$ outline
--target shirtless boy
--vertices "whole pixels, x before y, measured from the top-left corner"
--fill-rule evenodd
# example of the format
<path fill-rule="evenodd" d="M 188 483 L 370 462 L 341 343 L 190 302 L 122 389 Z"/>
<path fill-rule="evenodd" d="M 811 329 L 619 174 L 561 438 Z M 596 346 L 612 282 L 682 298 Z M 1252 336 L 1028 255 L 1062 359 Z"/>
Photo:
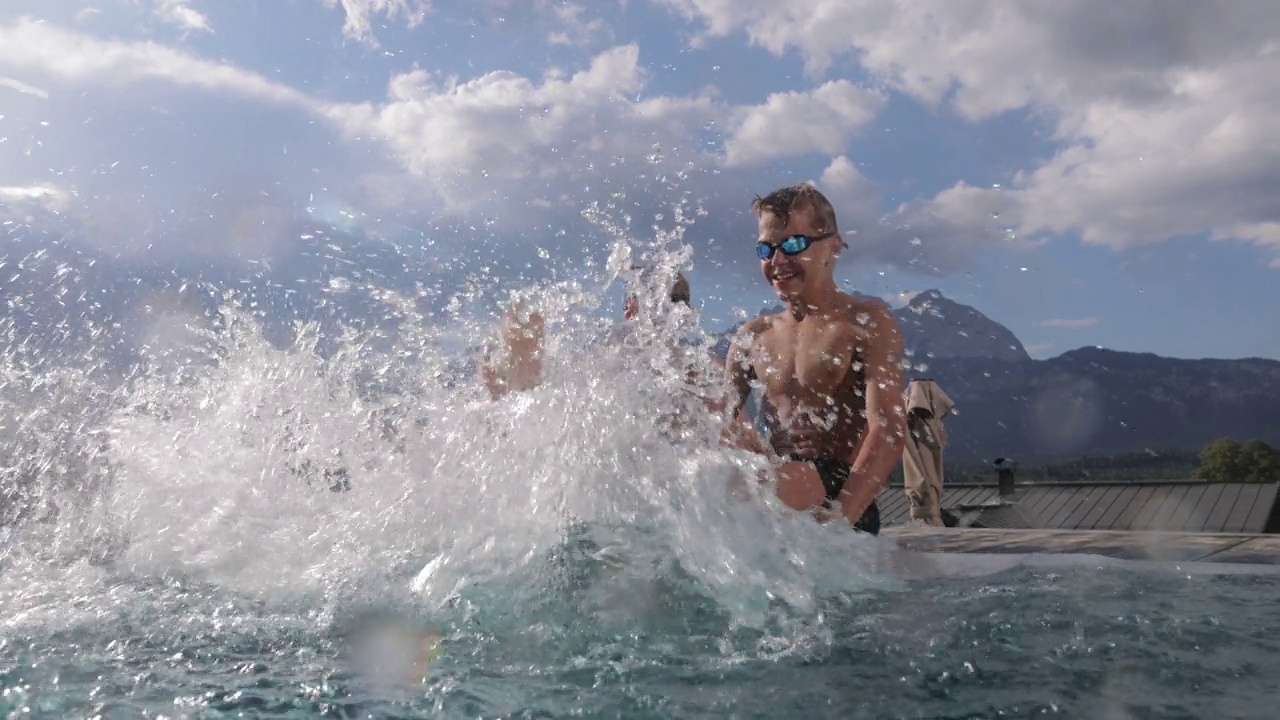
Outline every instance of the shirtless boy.
<path fill-rule="evenodd" d="M 764 277 L 785 305 L 781 313 L 756 317 L 741 328 L 732 341 L 726 363 L 726 377 L 732 389 L 730 411 L 737 420 L 736 443 L 779 458 L 777 496 L 787 506 L 826 518 L 841 514 L 856 528 L 873 534 L 879 531 L 879 510 L 874 502 L 901 457 L 904 445 L 902 341 L 899 325 L 886 305 L 841 293 L 834 281 L 834 266 L 845 245 L 830 201 L 811 185 L 799 185 L 780 189 L 752 203 L 758 219 L 757 251 Z M 742 409 L 754 381 L 762 389 L 769 446 L 756 438 Z"/>

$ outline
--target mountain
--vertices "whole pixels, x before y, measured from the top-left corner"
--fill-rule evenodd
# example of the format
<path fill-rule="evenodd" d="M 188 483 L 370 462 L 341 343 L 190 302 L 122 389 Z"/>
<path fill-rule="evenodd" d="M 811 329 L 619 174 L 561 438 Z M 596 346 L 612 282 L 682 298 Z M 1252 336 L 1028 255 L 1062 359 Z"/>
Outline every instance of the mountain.
<path fill-rule="evenodd" d="M 945 358 L 934 360 L 927 372 L 956 403 L 957 413 L 945 421 L 951 438 L 946 457 L 955 463 L 990 461 L 998 456 L 1033 461 L 1133 452 L 1197 451 L 1216 438 L 1259 439 L 1273 445 L 1280 444 L 1280 361 L 1261 359 L 1225 360 L 1212 359 L 1188 360 L 1084 347 L 1044 361 L 1012 362 L 987 358 Z"/>
<path fill-rule="evenodd" d="M 904 307 L 894 312 L 902 328 L 905 344 L 917 360 L 928 358 L 988 358 L 1012 362 L 1029 361 L 1030 357 L 1020 340 L 1007 328 L 973 308 L 948 299 L 939 290 L 929 290 L 916 296 Z"/>
<path fill-rule="evenodd" d="M 1214 359 L 1188 360 L 1084 347 L 1047 360 L 1032 360 L 1014 333 L 974 308 L 948 299 L 936 290 L 928 290 L 894 313 L 902 326 L 905 347 L 913 353 L 913 366 L 907 378 L 934 379 L 956 403 L 956 413 L 945 420 L 950 439 L 946 454 L 948 463 L 966 464 L 987 463 L 1000 456 L 1027 462 L 1044 462 L 1079 457 L 1138 452 L 1156 453 L 1197 451 L 1216 438 L 1258 439 L 1280 446 L 1280 361 L 1261 359 L 1226 360 Z"/>

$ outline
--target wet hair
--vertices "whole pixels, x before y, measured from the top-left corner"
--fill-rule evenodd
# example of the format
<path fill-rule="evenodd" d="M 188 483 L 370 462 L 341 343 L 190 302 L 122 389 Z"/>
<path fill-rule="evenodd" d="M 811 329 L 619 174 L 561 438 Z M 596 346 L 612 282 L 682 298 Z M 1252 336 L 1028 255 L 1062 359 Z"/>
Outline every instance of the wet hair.
<path fill-rule="evenodd" d="M 670 291 L 670 300 L 674 303 L 683 303 L 687 305 L 691 303 L 691 289 L 688 281 L 682 274 L 678 274 Z"/>
<path fill-rule="evenodd" d="M 811 210 L 822 231 L 832 233 L 839 232 L 834 208 L 828 199 L 814 186 L 808 182 L 776 189 L 763 197 L 756 196 L 752 204 L 752 210 L 759 216 L 768 213 L 778 218 L 784 225 L 788 223 L 792 212 L 807 209 Z"/>

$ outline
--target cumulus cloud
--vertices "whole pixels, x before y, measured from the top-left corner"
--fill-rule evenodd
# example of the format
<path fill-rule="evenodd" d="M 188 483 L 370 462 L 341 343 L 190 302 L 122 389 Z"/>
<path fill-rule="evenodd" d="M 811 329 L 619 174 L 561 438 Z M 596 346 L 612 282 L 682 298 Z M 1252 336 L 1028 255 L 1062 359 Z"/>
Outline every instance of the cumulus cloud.
<path fill-rule="evenodd" d="M 431 0 L 320 0 L 328 8 L 341 7 L 344 17 L 343 32 L 349 38 L 375 46 L 379 43 L 372 29 L 375 18 L 382 16 L 389 20 L 401 19 L 411 27 L 420 23 L 432 9 Z"/>
<path fill-rule="evenodd" d="M 253 99 L 312 107 L 313 101 L 301 92 L 225 63 L 205 60 L 171 47 L 150 41 L 134 42 L 99 39 L 89 35 L 69 31 L 32 19 L 21 19 L 10 25 L 0 25 L 0 68 L 9 68 L 12 73 L 24 72 L 36 74 L 64 82 L 118 85 L 141 81 L 160 81 L 215 92 L 227 92 Z"/>
<path fill-rule="evenodd" d="M 35 202 L 54 207 L 65 205 L 68 193 L 63 189 L 47 184 L 22 187 L 14 186 L 0 187 L 0 202 L 8 203 Z"/>
<path fill-rule="evenodd" d="M 610 37 L 612 33 L 608 25 L 601 17 L 591 17 L 586 6 L 580 3 L 561 1 L 551 3 L 549 22 L 553 25 L 548 35 L 548 41 L 553 44 L 562 45 L 580 45 L 589 43 L 601 38 Z M 540 0 L 541 4 L 546 4 L 547 0 Z"/>
<path fill-rule="evenodd" d="M 902 291 L 882 294 L 877 296 L 893 308 L 901 308 L 906 306 L 916 297 L 926 291 L 920 290 L 911 290 L 909 291 Z"/>
<path fill-rule="evenodd" d="M 577 198 L 611 188 L 589 188 L 591 182 L 621 181 L 627 177 L 657 179 L 648 172 L 692 159 L 687 150 L 690 129 L 711 120 L 717 112 L 709 99 L 660 97 L 634 100 L 645 82 L 637 45 L 627 45 L 601 52 L 582 70 L 571 75 L 553 72 L 540 81 L 509 72 L 493 72 L 465 82 L 435 78 L 421 69 L 393 77 L 386 102 L 330 108 L 328 112 L 350 134 L 381 138 L 408 172 L 421 179 L 442 200 L 447 210 L 461 212 L 516 199 L 535 205 L 573 204 Z M 585 186 L 575 187 L 570 178 L 579 178 Z"/>
<path fill-rule="evenodd" d="M 821 153 L 830 156 L 844 152 L 853 136 L 874 118 L 883 101 L 882 96 L 845 80 L 836 80 L 825 83 L 810 91 L 777 93 L 770 95 L 762 105 L 743 109 L 725 144 L 726 164 L 731 167 L 755 164 L 776 159 Z"/>
<path fill-rule="evenodd" d="M 51 172 L 57 173 L 61 212 L 82 224 L 81 236 L 115 253 L 152 257 L 175 253 L 279 261 L 298 244 L 298 224 L 309 219 L 427 241 L 427 237 L 477 237 L 510 268 L 525 264 L 533 254 L 575 249 L 568 257 L 582 259 L 584 210 L 595 205 L 595 216 L 648 238 L 655 224 L 672 225 L 671 204 L 683 202 L 714 171 L 716 154 L 705 151 L 702 127 L 729 110 L 706 97 L 640 96 L 647 80 L 636 45 L 604 50 L 574 72 L 552 69 L 539 78 L 499 71 L 464 80 L 414 70 L 393 76 L 384 99 L 362 103 L 335 102 L 310 95 L 252 71 L 149 41 L 108 40 L 26 20 L 0 27 L 0 73 L 49 89 L 47 101 L 31 96 L 6 108 L 6 127 L 31 139 L 0 145 L 0 187 L 43 187 Z M 19 218 L 53 214 L 33 194 L 9 192 L 6 215 Z M 584 250 L 604 248 L 593 240 Z"/>
<path fill-rule="evenodd" d="M 356 169 L 348 151 L 334 145 L 341 135 L 327 123 L 317 124 L 327 105 L 292 88 L 243 69 L 150 41 L 107 40 L 30 19 L 0 26 L 0 73 L 42 90 L 43 95 L 19 95 L 5 106 L 5 122 L 10 141 L 0 144 L 0 179 L 6 216 L 30 225 L 78 223 L 76 235 L 113 253 L 156 257 L 164 255 L 277 257 L 297 243 L 291 227 L 312 192 L 322 187 L 337 195 L 352 192 L 352 182 L 334 168 Z"/>
<path fill-rule="evenodd" d="M 843 229 L 857 236 L 864 257 L 910 263 L 919 253 L 903 235 L 904 215 L 885 225 L 880 191 L 842 151 L 884 101 L 878 94 L 843 80 L 819 84 L 809 91 L 770 95 L 758 106 L 726 104 L 714 91 L 685 96 L 653 94 L 638 45 L 609 47 L 571 68 L 551 68 L 539 76 L 500 70 L 462 79 L 417 69 L 394 73 L 380 98 L 344 103 L 312 95 L 256 72 L 151 41 L 110 40 L 36 21 L 0 25 L 0 72 L 27 86 L 48 88 L 50 105 L 11 114 L 29 127 L 38 151 L 25 154 L 14 144 L 0 147 L 0 186 L 39 187 L 53 167 L 65 199 L 59 209 L 84 221 L 87 235 L 119 252 L 157 252 L 167 247 L 234 256 L 280 258 L 294 246 L 298 218 L 324 217 L 347 226 L 398 227 L 423 234 L 490 237 L 505 252 L 582 252 L 582 212 L 593 207 L 645 238 L 672 221 L 671 205 L 688 201 L 710 211 L 695 235 L 705 239 L 749 234 L 742 222 L 757 168 L 788 156 L 838 153 L 819 180 L 838 199 Z M 974 207 L 946 195 L 909 213 L 923 224 L 963 221 Z M 809 117 L 808 130 L 796 132 L 782 121 Z M 27 197 L 22 212 L 48 209 Z M 347 11 L 393 12 L 363 4 Z M 40 117 L 58 118 L 50 127 L 33 122 Z"/>
<path fill-rule="evenodd" d="M 1094 317 L 1070 319 L 1064 318 L 1057 318 L 1045 320 L 1037 324 L 1041 327 L 1051 328 L 1076 329 L 1082 329 L 1094 326 L 1099 320 Z"/>
<path fill-rule="evenodd" d="M 842 155 L 835 158 L 822 173 L 816 184 L 836 206 L 840 228 L 854 255 L 865 260 L 877 260 L 921 275 L 945 275 L 970 265 L 982 251 L 997 245 L 1026 244 L 1008 231 L 1009 223 L 1017 223 L 1018 207 L 999 191 L 960 183 L 930 198 L 902 204 L 886 213 L 882 209 L 883 193 L 880 187 L 860 172 L 851 159 Z"/>
<path fill-rule="evenodd" d="M 1217 240 L 1230 239 L 1244 239 L 1259 245 L 1276 248 L 1275 256 L 1269 262 L 1269 268 L 1280 269 L 1280 222 L 1261 222 L 1263 223 L 1243 224 L 1237 225 L 1215 233 L 1213 238 Z"/>
<path fill-rule="evenodd" d="M 933 107 L 945 105 L 973 122 L 1016 110 L 1032 111 L 1050 120 L 1061 149 L 1053 158 L 1018 175 L 1005 201 L 1021 204 L 1019 233 L 1078 233 L 1088 242 L 1121 248 L 1187 234 L 1207 233 L 1272 248 L 1280 260 L 1280 244 L 1266 228 L 1280 220 L 1280 208 L 1272 201 L 1280 186 L 1280 126 L 1272 121 L 1280 107 L 1280 47 L 1275 40 L 1280 23 L 1280 5 L 1259 0 L 1223 7 L 1203 2 L 1148 0 L 1120 4 L 1083 0 L 1043 3 L 995 3 L 967 0 L 937 4 L 896 3 L 885 0 L 799 0 L 784 4 L 730 0 L 657 0 L 702 26 L 711 38 L 743 31 L 755 44 L 774 53 L 798 52 L 815 75 L 829 70 L 837 59 L 851 57 L 891 87 Z"/>
<path fill-rule="evenodd" d="M 48 99 L 48 93 L 41 89 L 32 86 L 12 78 L 0 76 L 0 87 L 7 88 L 22 93 L 35 96 L 44 99 Z"/>
<path fill-rule="evenodd" d="M 602 3 L 587 3 L 568 0 L 472 0 L 448 8 L 452 17 L 467 17 L 472 21 L 494 26 L 498 25 L 546 34 L 547 41 L 554 45 L 584 46 L 613 35 L 610 25 L 599 13 L 604 8 Z M 430 0 L 320 0 L 321 4 L 331 8 L 340 6 L 344 14 L 343 32 L 346 37 L 375 47 L 379 45 L 373 25 L 380 19 L 390 22 L 403 22 L 412 29 L 437 10 Z"/>
<path fill-rule="evenodd" d="M 192 8 L 189 0 L 155 0 L 153 4 L 155 14 L 166 22 L 187 31 L 195 31 L 212 32 L 207 16 Z"/>
<path fill-rule="evenodd" d="M 857 224 L 865 225 L 870 221 L 879 217 L 882 198 L 882 192 L 878 185 L 862 174 L 853 161 L 845 155 L 839 155 L 833 159 L 820 176 L 817 186 L 824 192 L 837 208 L 839 225 L 845 234 L 849 234 L 851 230 L 858 231 Z M 855 223 L 850 223 L 847 218 L 851 216 Z"/>

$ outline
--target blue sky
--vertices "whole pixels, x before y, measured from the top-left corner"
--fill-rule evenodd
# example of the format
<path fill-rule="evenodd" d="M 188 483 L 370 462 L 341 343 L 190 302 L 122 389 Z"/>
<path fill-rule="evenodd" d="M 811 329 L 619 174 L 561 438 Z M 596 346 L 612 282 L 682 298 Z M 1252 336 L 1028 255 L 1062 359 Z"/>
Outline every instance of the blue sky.
<path fill-rule="evenodd" d="M 616 219 L 630 213 L 633 237 L 643 244 L 656 213 L 668 224 L 678 201 L 704 209 L 684 237 L 694 251 L 691 278 L 708 326 L 732 323 L 735 308 L 757 309 L 771 300 L 752 255 L 749 199 L 781 184 L 811 179 L 832 197 L 851 245 L 838 274 L 846 286 L 901 304 L 915 292 L 934 287 L 1009 326 L 1038 358 L 1089 345 L 1183 357 L 1280 357 L 1280 202 L 1280 5 L 1236 2 L 1226 9 L 1200 2 L 902 3 L 861 0 L 642 0 L 583 2 L 540 0 L 109 0 L 78 5 L 6 0 L 0 14 L 0 221 L 58 229 L 125 262 L 166 262 L 176 258 L 284 263 L 296 251 L 299 215 L 435 254 L 441 285 L 481 271 L 502 279 L 590 276 L 606 254 L 604 233 L 580 215 L 594 201 Z"/>

